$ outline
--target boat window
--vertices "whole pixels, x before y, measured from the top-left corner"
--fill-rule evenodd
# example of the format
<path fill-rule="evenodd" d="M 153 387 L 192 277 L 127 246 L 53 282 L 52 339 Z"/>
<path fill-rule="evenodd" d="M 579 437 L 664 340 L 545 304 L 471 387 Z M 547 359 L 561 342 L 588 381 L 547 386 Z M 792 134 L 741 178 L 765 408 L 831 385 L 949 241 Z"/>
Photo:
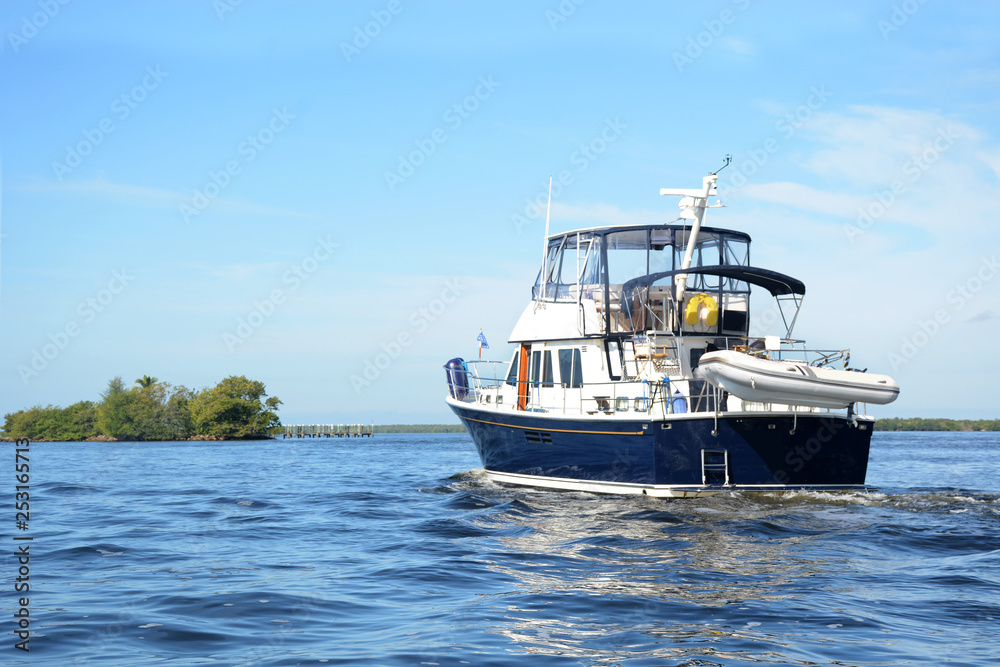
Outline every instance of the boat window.
<path fill-rule="evenodd" d="M 709 274 L 689 274 L 686 285 L 689 291 L 716 291 L 720 288 L 720 284 L 723 280 L 720 276 Z"/>
<path fill-rule="evenodd" d="M 511 386 L 516 386 L 517 382 L 517 374 L 519 363 L 520 352 L 515 350 L 514 356 L 509 369 L 506 380 L 506 383 Z"/>
<path fill-rule="evenodd" d="M 581 270 L 580 285 L 600 285 L 602 282 L 603 266 L 600 249 L 600 245 L 596 240 L 589 244 L 586 260 L 581 266 Z"/>
<path fill-rule="evenodd" d="M 709 266 L 723 263 L 722 254 L 722 242 L 717 233 L 701 231 L 692 258 L 691 267 Z M 685 229 L 683 243 L 679 242 L 682 234 L 678 233 L 678 241 L 674 247 L 674 254 L 675 268 L 680 269 L 683 264 L 683 259 L 686 253 L 689 231 Z"/>
<path fill-rule="evenodd" d="M 690 362 L 692 371 L 697 367 L 700 360 L 701 356 L 705 354 L 706 350 L 705 348 L 694 348 L 690 350 Z"/>
<path fill-rule="evenodd" d="M 541 350 L 535 350 L 531 352 L 529 375 L 531 383 L 535 386 L 538 385 L 541 368 Z"/>
<path fill-rule="evenodd" d="M 631 230 L 607 234 L 606 239 L 609 283 L 613 285 L 621 284 L 632 278 L 645 275 L 648 271 L 647 240 L 647 230 Z"/>
<path fill-rule="evenodd" d="M 710 239 L 703 242 L 699 242 L 696 246 L 694 257 L 692 261 L 692 266 L 704 266 L 717 265 L 722 263 L 721 250 L 721 243 L 716 239 Z"/>
<path fill-rule="evenodd" d="M 649 262 L 649 274 L 670 271 L 674 269 L 673 261 L 674 255 L 672 246 L 668 244 L 658 243 L 654 240 L 650 247 L 648 260 Z"/>
<path fill-rule="evenodd" d="M 556 294 L 559 271 L 559 264 L 561 245 L 564 239 L 558 239 L 550 243 L 543 267 L 540 268 L 539 273 L 532 291 L 532 298 L 539 298 L 541 295 L 541 286 L 543 279 L 543 270 L 545 273 L 544 279 L 545 283 L 545 298 L 551 298 Z"/>
<path fill-rule="evenodd" d="M 587 269 L 587 262 L 591 244 L 591 240 L 585 240 L 578 244 L 575 237 L 566 243 L 562 253 L 561 264 L 561 271 L 559 279 L 561 285 L 576 285 Z"/>
<path fill-rule="evenodd" d="M 724 264 L 747 266 L 749 265 L 749 244 L 744 240 L 726 236 L 724 248 Z"/>
<path fill-rule="evenodd" d="M 550 243 L 545 261 L 545 299 L 575 300 L 579 295 L 578 284 L 591 285 L 602 283 L 598 247 L 592 233 L 579 233 L 553 239 Z M 541 296 L 542 270 L 540 270 L 532 291 L 532 297 L 536 299 Z"/>
<path fill-rule="evenodd" d="M 558 354 L 560 369 L 560 379 L 564 386 L 572 388 L 582 387 L 581 350 L 575 349 L 559 349 Z"/>
<path fill-rule="evenodd" d="M 550 350 L 546 350 L 543 355 L 543 359 L 541 369 L 541 382 L 543 387 L 552 387 L 554 383 L 553 376 L 552 355 Z"/>
<path fill-rule="evenodd" d="M 559 272 L 559 262 L 562 255 L 562 246 L 565 241 L 564 238 L 561 242 L 553 243 L 549 246 L 548 253 L 546 260 L 546 264 L 547 272 L 546 281 L 550 283 L 558 282 Z"/>

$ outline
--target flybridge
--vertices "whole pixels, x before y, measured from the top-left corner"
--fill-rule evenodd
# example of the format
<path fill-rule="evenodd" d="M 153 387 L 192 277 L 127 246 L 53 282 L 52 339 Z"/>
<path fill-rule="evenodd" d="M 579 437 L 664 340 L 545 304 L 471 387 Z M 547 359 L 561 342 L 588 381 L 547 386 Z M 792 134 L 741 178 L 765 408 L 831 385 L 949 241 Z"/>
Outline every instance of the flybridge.
<path fill-rule="evenodd" d="M 798 280 L 749 266 L 750 237 L 746 233 L 705 227 L 696 236 L 691 225 L 656 226 L 652 225 L 580 230 L 550 237 L 544 267 L 533 286 L 532 297 L 536 303 L 578 303 L 586 311 L 582 323 L 591 325 L 583 335 L 599 335 L 640 331 L 650 328 L 667 331 L 693 331 L 740 335 L 747 334 L 750 284 L 759 284 L 766 272 L 803 293 L 805 288 Z M 680 314 L 695 295 L 711 295 L 718 312 L 711 320 L 685 326 Z"/>
<path fill-rule="evenodd" d="M 586 228 L 549 237 L 542 267 L 531 293 L 535 305 L 526 310 L 510 339 L 514 341 L 520 333 L 539 340 L 538 329 L 549 329 L 552 337 L 583 337 L 636 333 L 651 330 L 674 334 L 692 333 L 747 337 L 750 319 L 750 285 L 762 286 L 777 298 L 786 326 L 785 337 L 789 339 L 806 288 L 801 281 L 780 273 L 750 265 L 750 236 L 744 232 L 702 226 L 706 208 L 720 207 L 707 204 L 715 192 L 716 173 L 704 178 L 702 189 L 660 189 L 661 195 L 679 195 L 680 220 L 692 220 L 691 224 L 677 224 Z M 551 312 L 538 313 L 549 304 L 578 304 L 570 316 L 576 327 Z M 790 301 L 796 312 L 789 318 L 784 311 Z"/>

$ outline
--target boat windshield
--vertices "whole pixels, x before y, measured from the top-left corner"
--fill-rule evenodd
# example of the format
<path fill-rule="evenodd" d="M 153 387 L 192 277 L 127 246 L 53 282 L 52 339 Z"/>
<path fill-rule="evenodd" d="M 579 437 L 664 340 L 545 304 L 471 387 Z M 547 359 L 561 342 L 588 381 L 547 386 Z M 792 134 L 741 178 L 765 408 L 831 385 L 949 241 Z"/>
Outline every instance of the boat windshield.
<path fill-rule="evenodd" d="M 544 281 L 544 299 L 567 300 L 575 300 L 600 287 L 602 274 L 599 248 L 599 244 L 592 233 L 576 233 L 551 239 L 548 248 L 545 264 L 533 289 L 533 298 L 538 299 L 542 292 L 542 284 Z M 543 282 L 542 275 L 543 271 L 545 275 Z"/>
<path fill-rule="evenodd" d="M 613 288 L 635 278 L 658 273 L 681 269 L 690 234 L 690 228 L 653 228 L 611 232 L 604 237 L 609 285 Z M 703 229 L 695 246 L 691 264 L 692 268 L 724 265 L 749 266 L 749 239 L 744 235 Z M 736 285 L 722 285 L 718 276 L 705 276 L 693 277 L 699 287 L 707 289 L 736 289 Z"/>
<path fill-rule="evenodd" d="M 685 326 L 679 313 L 688 305 L 675 303 L 674 288 L 677 273 L 683 265 L 691 230 L 689 226 L 642 226 L 573 232 L 549 238 L 544 267 L 539 273 L 532 292 L 533 299 L 565 302 L 591 300 L 606 332 L 642 331 L 646 329 L 675 330 Z M 694 326 L 696 331 L 707 327 L 720 332 L 746 332 L 750 286 L 740 278 L 742 272 L 713 270 L 686 274 L 687 297 L 697 294 L 712 296 L 719 315 L 706 319 L 719 324 Z M 689 269 L 749 266 L 749 237 L 744 233 L 702 227 L 695 245 Z"/>
<path fill-rule="evenodd" d="M 591 297 L 599 290 L 603 291 L 605 278 L 612 292 L 631 279 L 678 269 L 682 266 L 690 233 L 690 227 L 638 227 L 600 232 L 576 232 L 550 238 L 544 268 L 539 273 L 532 292 L 533 298 L 560 301 Z M 744 234 L 709 228 L 702 228 L 691 262 L 691 268 L 722 265 L 749 266 L 749 238 Z M 689 277 L 691 289 L 744 291 L 745 287 L 733 279 L 710 275 L 698 275 Z"/>

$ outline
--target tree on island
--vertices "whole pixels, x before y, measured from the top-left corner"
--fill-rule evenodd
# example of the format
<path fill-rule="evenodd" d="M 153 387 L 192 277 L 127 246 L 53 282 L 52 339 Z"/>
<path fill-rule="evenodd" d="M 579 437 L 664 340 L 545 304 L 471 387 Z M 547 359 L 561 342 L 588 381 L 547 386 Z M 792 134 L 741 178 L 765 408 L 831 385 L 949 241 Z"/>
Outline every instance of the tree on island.
<path fill-rule="evenodd" d="M 281 427 L 276 411 L 281 402 L 277 397 L 266 398 L 265 384 L 239 375 L 227 378 L 214 387 L 194 392 L 183 386 L 175 387 L 145 374 L 132 388 L 126 388 L 120 376 L 111 379 L 98 404 L 84 400 L 67 408 L 37 406 L 5 415 L 3 434 L 5 438 L 26 438 L 34 440 L 84 440 L 100 436 L 117 440 L 183 440 L 199 436 L 217 439 L 262 438 L 278 431 Z"/>
<path fill-rule="evenodd" d="M 136 381 L 137 386 L 127 390 L 119 376 L 111 380 L 97 407 L 97 425 L 101 434 L 119 440 L 172 440 L 187 439 L 194 432 L 187 406 L 190 399 L 190 391 L 182 386 L 175 389 L 168 383 L 161 383 L 155 378 L 146 375 Z"/>
<path fill-rule="evenodd" d="M 66 408 L 49 405 L 45 407 L 38 405 L 28 409 L 5 415 L 4 434 L 6 438 L 27 438 L 33 440 L 82 440 L 99 435 L 96 423 L 96 405 L 89 401 L 81 401 Z"/>
<path fill-rule="evenodd" d="M 201 435 L 231 439 L 258 438 L 267 436 L 281 427 L 276 411 L 281 402 L 277 397 L 271 397 L 264 401 L 260 400 L 266 395 L 264 383 L 257 381 L 252 381 L 243 376 L 230 376 L 211 389 L 203 390 L 191 399 L 190 408 L 197 432 Z"/>
<path fill-rule="evenodd" d="M 138 428 L 135 422 L 135 404 L 137 395 L 124 387 L 121 377 L 116 377 L 109 381 L 107 389 L 101 394 L 102 400 L 97 407 L 97 415 L 96 424 L 100 433 L 111 438 L 126 440 L 138 439 Z"/>

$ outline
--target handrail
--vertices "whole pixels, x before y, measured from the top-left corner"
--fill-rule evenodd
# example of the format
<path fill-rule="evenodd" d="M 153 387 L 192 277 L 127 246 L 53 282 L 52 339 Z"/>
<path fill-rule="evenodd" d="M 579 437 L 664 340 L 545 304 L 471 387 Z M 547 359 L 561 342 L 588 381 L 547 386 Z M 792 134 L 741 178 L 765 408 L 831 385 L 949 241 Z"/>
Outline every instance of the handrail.
<path fill-rule="evenodd" d="M 675 408 L 674 399 L 683 399 L 683 412 L 714 416 L 717 426 L 720 415 L 729 412 L 767 412 L 797 416 L 797 413 L 842 414 L 844 410 L 749 401 L 740 399 L 704 380 L 667 378 L 662 381 L 639 380 L 591 382 L 572 387 L 565 383 L 544 383 L 540 381 L 507 380 L 505 373 L 487 377 L 479 371 L 478 366 L 488 366 L 497 369 L 509 367 L 509 362 L 483 360 L 466 362 L 471 370 L 463 371 L 448 370 L 465 374 L 469 392 L 462 402 L 495 406 L 499 409 L 516 410 L 519 385 L 530 386 L 527 412 L 549 412 L 568 415 L 627 415 L 633 418 L 661 419 L 680 412 Z M 512 387 L 509 391 L 504 391 L 505 385 Z M 510 398 L 504 403 L 504 394 Z"/>

